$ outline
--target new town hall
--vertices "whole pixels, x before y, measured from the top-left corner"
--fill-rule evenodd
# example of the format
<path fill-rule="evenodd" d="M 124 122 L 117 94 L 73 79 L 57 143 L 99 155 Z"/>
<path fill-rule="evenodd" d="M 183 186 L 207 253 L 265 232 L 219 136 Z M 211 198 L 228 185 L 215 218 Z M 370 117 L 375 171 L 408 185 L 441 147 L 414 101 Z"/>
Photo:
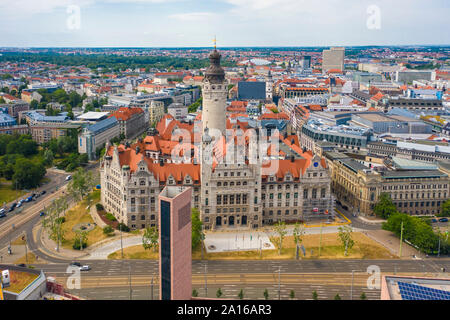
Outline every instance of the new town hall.
<path fill-rule="evenodd" d="M 132 229 L 138 229 L 156 225 L 158 220 L 157 196 L 165 186 L 192 186 L 192 206 L 199 209 L 205 230 L 216 230 L 236 227 L 245 228 L 255 228 L 281 221 L 289 222 L 311 220 L 332 214 L 334 203 L 330 188 L 331 181 L 325 160 L 299 147 L 298 136 L 275 132 L 269 136 L 259 127 L 227 117 L 227 85 L 224 71 L 220 65 L 220 53 L 215 49 L 210 55 L 210 65 L 206 71 L 202 86 L 203 101 L 202 112 L 191 123 L 179 122 L 168 114 L 158 123 L 155 130 L 150 130 L 147 136 L 132 145 L 107 146 L 101 165 L 101 199 L 105 209 Z"/>

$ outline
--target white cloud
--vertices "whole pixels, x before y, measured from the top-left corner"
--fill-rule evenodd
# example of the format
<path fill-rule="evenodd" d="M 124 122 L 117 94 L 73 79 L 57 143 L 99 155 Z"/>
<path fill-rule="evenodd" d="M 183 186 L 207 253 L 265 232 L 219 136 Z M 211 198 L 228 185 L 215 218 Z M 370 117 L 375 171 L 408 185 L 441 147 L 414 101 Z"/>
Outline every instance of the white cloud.
<path fill-rule="evenodd" d="M 191 12 L 189 13 L 185 13 L 175 14 L 169 15 L 169 19 L 170 18 L 183 21 L 202 21 L 209 20 L 217 16 L 213 13 L 209 12 Z"/>

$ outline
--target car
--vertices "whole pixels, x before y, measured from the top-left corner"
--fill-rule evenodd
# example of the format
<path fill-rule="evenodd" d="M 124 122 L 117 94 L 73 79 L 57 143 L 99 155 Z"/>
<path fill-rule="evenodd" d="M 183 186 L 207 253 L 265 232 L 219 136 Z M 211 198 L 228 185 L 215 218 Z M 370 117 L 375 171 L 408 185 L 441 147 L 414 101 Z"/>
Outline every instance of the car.
<path fill-rule="evenodd" d="M 0 213 L 0 218 L 2 218 L 6 217 L 6 214 L 4 213 Z"/>
<path fill-rule="evenodd" d="M 448 222 L 448 218 L 441 218 L 440 217 L 439 222 Z"/>
<path fill-rule="evenodd" d="M 26 198 L 25 202 L 29 202 L 33 200 L 33 197 L 32 196 L 28 196 L 30 197 Z"/>
<path fill-rule="evenodd" d="M 45 212 L 40 212 L 40 217 L 41 217 L 45 216 Z"/>
<path fill-rule="evenodd" d="M 22 267 L 26 267 L 26 265 L 22 263 L 20 264 L 19 264 L 16 266 Z"/>
<path fill-rule="evenodd" d="M 15 206 L 11 206 L 8 210 L 8 212 L 12 212 L 15 208 Z"/>
<path fill-rule="evenodd" d="M 81 267 L 81 264 L 78 262 L 72 262 L 71 261 L 70 266 L 74 266 Z"/>
<path fill-rule="evenodd" d="M 341 207 L 345 210 L 348 210 L 348 206 L 344 205 Z"/>
<path fill-rule="evenodd" d="M 18 208 L 22 206 L 22 201 L 19 201 L 16 207 Z"/>
<path fill-rule="evenodd" d="M 67 181 L 71 180 L 72 176 L 71 178 L 71 175 L 68 175 L 65 180 Z"/>
<path fill-rule="evenodd" d="M 431 220 L 432 223 L 437 223 L 437 219 L 433 218 Z"/>
<path fill-rule="evenodd" d="M 44 189 L 41 193 L 41 196 L 47 193 L 46 192 Z"/>
<path fill-rule="evenodd" d="M 91 269 L 89 265 L 84 265 L 80 267 L 80 271 L 89 271 Z"/>
<path fill-rule="evenodd" d="M 0 211 L 0 213 L 5 213 L 6 212 L 4 208 L 1 208 Z"/>

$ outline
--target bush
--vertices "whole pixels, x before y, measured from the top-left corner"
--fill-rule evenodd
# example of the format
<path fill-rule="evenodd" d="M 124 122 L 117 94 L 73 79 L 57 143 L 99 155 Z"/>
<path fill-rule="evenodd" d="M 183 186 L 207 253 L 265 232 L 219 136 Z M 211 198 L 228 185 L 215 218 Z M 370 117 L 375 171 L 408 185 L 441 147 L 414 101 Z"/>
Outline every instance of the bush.
<path fill-rule="evenodd" d="M 65 222 L 65 217 L 60 217 L 56 219 L 55 222 L 57 223 L 61 223 L 61 224 Z"/>
<path fill-rule="evenodd" d="M 104 211 L 104 208 L 102 204 L 101 203 L 97 203 L 96 206 L 97 211 Z"/>
<path fill-rule="evenodd" d="M 81 243 L 78 239 L 74 241 L 73 248 L 75 250 L 81 250 Z M 87 247 L 87 242 L 83 242 L 83 249 L 86 249 Z"/>
<path fill-rule="evenodd" d="M 130 228 L 124 224 L 123 223 L 119 223 L 117 226 L 117 229 L 122 231 L 125 232 L 129 232 L 130 230 Z"/>
<path fill-rule="evenodd" d="M 107 227 L 106 225 L 103 229 L 103 233 L 106 235 L 110 235 L 109 234 L 115 231 L 113 229 L 112 227 L 108 225 Z"/>
<path fill-rule="evenodd" d="M 117 221 L 115 217 L 110 213 L 106 213 L 105 217 L 110 221 L 115 222 L 113 221 Z"/>

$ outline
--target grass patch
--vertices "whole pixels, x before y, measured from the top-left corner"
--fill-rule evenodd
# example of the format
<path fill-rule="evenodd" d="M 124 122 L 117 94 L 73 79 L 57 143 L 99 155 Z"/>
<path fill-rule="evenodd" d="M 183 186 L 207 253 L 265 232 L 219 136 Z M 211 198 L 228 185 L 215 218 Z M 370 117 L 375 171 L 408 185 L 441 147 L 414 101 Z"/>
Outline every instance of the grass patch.
<path fill-rule="evenodd" d="M 397 258 L 384 247 L 369 238 L 362 233 L 354 232 L 352 235 L 356 245 L 349 251 L 347 256 L 344 256 L 344 251 L 337 233 L 322 235 L 322 244 L 320 258 L 319 253 L 320 234 L 306 235 L 302 238 L 306 253 L 305 258 L 300 251 L 301 259 L 393 259 Z M 280 256 L 275 239 L 271 239 L 277 249 L 273 250 L 262 250 L 262 254 L 257 250 L 229 252 L 205 253 L 204 258 L 210 260 L 257 260 L 261 259 L 266 260 L 295 259 L 295 244 L 292 236 L 287 236 L 283 242 L 283 248 Z M 145 250 L 142 245 L 138 245 L 124 248 L 124 259 L 158 259 L 157 252 L 155 253 L 151 250 Z M 201 260 L 201 248 L 199 247 L 192 251 L 192 260 Z M 107 256 L 110 259 L 121 259 L 121 251 L 119 250 Z"/>
<path fill-rule="evenodd" d="M 20 293 L 22 291 L 32 282 L 39 276 L 37 275 L 25 272 L 10 270 L 10 287 L 6 288 L 4 288 L 4 290 L 16 293 Z"/>
<path fill-rule="evenodd" d="M 27 253 L 27 258 L 25 255 L 22 257 L 18 259 L 13 263 L 17 264 L 21 264 L 22 263 L 27 264 L 36 263 L 36 255 L 32 253 Z"/>
<path fill-rule="evenodd" d="M 0 182 L 0 204 L 2 207 L 3 203 L 7 203 L 21 197 L 27 193 L 22 190 L 15 190 L 11 188 L 11 182 L 5 181 L 7 180 L 2 179 Z"/>
<path fill-rule="evenodd" d="M 76 237 L 76 233 L 72 230 L 74 226 L 80 223 L 88 223 L 95 224 L 91 216 L 86 208 L 87 206 L 87 201 L 83 200 L 76 206 L 67 212 L 65 216 L 66 221 L 62 224 L 62 228 L 65 233 L 64 235 L 65 239 L 62 243 L 63 248 L 72 249 L 73 244 Z M 87 245 L 89 246 L 102 240 L 108 238 L 108 236 L 104 234 L 102 229 L 97 226 L 95 228 L 87 233 Z"/>

